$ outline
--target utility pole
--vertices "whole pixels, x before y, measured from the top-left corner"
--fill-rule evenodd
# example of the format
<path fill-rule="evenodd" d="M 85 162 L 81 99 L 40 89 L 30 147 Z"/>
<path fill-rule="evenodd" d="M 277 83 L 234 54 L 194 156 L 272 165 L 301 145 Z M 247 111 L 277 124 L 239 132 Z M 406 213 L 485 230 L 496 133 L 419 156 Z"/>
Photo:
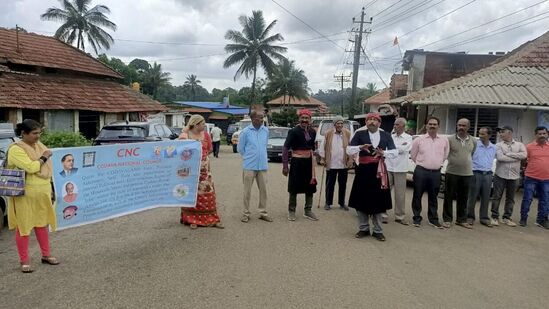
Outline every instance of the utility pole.
<path fill-rule="evenodd" d="M 336 82 L 340 82 L 341 86 L 341 92 L 342 96 L 341 101 L 341 116 L 345 115 L 344 114 L 344 97 L 345 99 L 344 92 L 344 82 L 349 82 L 352 75 L 353 74 L 349 74 L 349 76 L 346 76 L 342 74 L 343 75 L 334 75 L 334 77 Z"/>
<path fill-rule="evenodd" d="M 350 106 L 349 111 L 349 118 L 351 119 L 354 117 L 355 107 L 357 96 L 357 90 L 358 74 L 360 62 L 360 58 L 362 50 L 362 33 L 370 33 L 370 31 L 364 31 L 364 24 L 372 24 L 372 17 L 368 23 L 364 21 L 365 14 L 365 10 L 363 6 L 361 13 L 361 18 L 360 22 L 356 22 L 353 17 L 353 23 L 359 23 L 359 30 L 352 31 L 357 33 L 355 35 L 354 57 L 352 79 L 352 90 Z"/>

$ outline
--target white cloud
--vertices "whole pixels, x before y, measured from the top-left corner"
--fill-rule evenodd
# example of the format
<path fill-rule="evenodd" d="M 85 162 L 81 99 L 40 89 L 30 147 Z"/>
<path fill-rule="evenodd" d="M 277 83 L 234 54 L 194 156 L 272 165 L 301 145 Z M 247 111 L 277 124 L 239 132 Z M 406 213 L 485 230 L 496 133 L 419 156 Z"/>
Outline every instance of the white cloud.
<path fill-rule="evenodd" d="M 165 71 L 171 72 L 173 85 L 182 84 L 188 74 L 196 74 L 207 89 L 249 86 L 252 82 L 242 77 L 235 82 L 233 77 L 237 67 L 223 69 L 223 47 L 227 42 L 223 37 L 228 29 L 241 30 L 238 20 L 239 15 L 250 15 L 252 10 L 262 10 L 267 22 L 278 20 L 272 33 L 282 33 L 286 43 L 306 40 L 321 36 L 272 1 L 258 0 L 163 0 L 136 0 L 132 1 L 96 0 L 93 4 L 103 4 L 111 9 L 110 19 L 117 24 L 118 30 L 112 34 L 116 41 L 111 50 L 106 51 L 107 55 L 120 58 L 127 62 L 137 57 L 161 63 Z M 542 0 L 518 0 L 512 1 L 478 0 L 455 12 L 419 30 L 404 36 L 408 32 L 472 0 L 445 1 L 414 16 L 406 18 L 416 2 L 403 1 L 373 19 L 373 30 L 367 39 L 366 49 L 373 58 L 380 59 L 375 62 L 383 79 L 388 83 L 394 69 L 400 70 L 397 64 L 400 57 L 398 49 L 390 43 L 398 35 L 402 50 L 418 48 L 531 5 Z M 349 49 L 349 32 L 329 37 L 335 44 L 324 39 L 285 45 L 288 49 L 287 56 L 296 62 L 297 67 L 303 69 L 310 81 L 310 88 L 314 91 L 320 89 L 339 88 L 332 75 L 351 72 L 351 66 L 343 63 L 343 59 L 351 59 L 339 46 Z M 326 1 L 308 0 L 295 1 L 275 0 L 281 5 L 322 34 L 327 35 L 351 30 L 353 17 L 359 19 L 360 7 L 371 1 L 341 0 Z M 48 7 L 61 6 L 58 0 L 18 0 L 14 1 L 0 1 L 0 26 L 10 28 L 16 24 L 30 31 L 50 35 L 57 29 L 58 23 L 40 20 L 40 16 Z M 467 44 L 447 48 L 442 51 L 466 51 L 472 53 L 487 53 L 491 51 L 509 51 L 547 31 L 549 18 L 533 24 Z M 549 12 L 549 1 L 530 9 L 455 37 L 427 46 L 425 50 L 436 50 L 494 30 L 544 12 Z M 359 86 L 373 81 L 380 89 L 383 85 L 368 63 L 359 71 Z M 380 0 L 366 10 L 367 20 L 398 0 Z M 135 41 L 185 43 L 175 44 L 143 43 Z M 440 1 L 436 0 L 424 5 L 422 10 Z M 391 26 L 382 26 L 397 21 Z"/>

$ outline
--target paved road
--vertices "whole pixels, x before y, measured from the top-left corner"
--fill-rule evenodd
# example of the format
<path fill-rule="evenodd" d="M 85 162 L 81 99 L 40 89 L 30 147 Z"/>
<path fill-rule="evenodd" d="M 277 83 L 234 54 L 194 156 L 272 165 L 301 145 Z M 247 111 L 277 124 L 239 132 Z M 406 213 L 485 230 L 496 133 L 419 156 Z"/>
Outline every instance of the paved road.
<path fill-rule="evenodd" d="M 54 233 L 51 237 L 53 251 L 63 263 L 56 267 L 34 263 L 36 270 L 32 275 L 18 272 L 17 256 L 12 232 L 6 233 L 0 244 L 0 308 L 193 308 L 499 308 L 547 308 L 549 285 L 549 232 L 532 225 L 526 228 L 501 226 L 492 229 L 477 225 L 470 231 L 456 226 L 448 230 L 439 230 L 426 226 L 419 228 L 402 226 L 392 223 L 385 226 L 386 242 L 382 243 L 371 238 L 355 240 L 356 217 L 353 212 L 317 210 L 320 221 L 312 222 L 302 218 L 303 197 L 299 198 L 298 221 L 286 221 L 286 179 L 282 176 L 280 163 L 270 163 L 269 180 L 269 210 L 276 222 L 268 223 L 254 218 L 247 224 L 239 222 L 242 190 L 239 158 L 224 145 L 219 159 L 213 159 L 213 171 L 219 202 L 218 207 L 227 229 L 202 228 L 194 231 L 178 223 L 178 209 L 158 209 L 95 224 Z M 33 261 L 39 261 L 39 251 L 34 238 L 30 243 Z"/>

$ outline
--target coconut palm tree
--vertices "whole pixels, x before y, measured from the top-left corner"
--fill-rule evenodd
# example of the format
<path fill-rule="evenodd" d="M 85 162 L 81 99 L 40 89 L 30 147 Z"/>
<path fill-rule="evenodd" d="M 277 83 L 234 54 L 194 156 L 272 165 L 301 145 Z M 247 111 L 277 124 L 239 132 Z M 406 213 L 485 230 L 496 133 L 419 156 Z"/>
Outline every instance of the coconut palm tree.
<path fill-rule="evenodd" d="M 202 81 L 198 80 L 196 75 L 192 74 L 188 76 L 187 77 L 185 83 L 184 81 L 184 86 L 188 87 L 191 93 L 193 102 L 195 100 L 196 90 L 201 82 Z"/>
<path fill-rule="evenodd" d="M 154 64 L 144 71 L 142 76 L 143 90 L 146 93 L 152 95 L 153 98 L 156 99 L 158 91 L 158 89 L 162 86 L 169 84 L 169 80 L 171 79 L 169 72 L 162 72 L 161 64 L 154 63 Z"/>
<path fill-rule="evenodd" d="M 275 70 L 268 78 L 269 80 L 267 84 L 267 91 L 275 97 L 283 96 L 283 105 L 286 105 L 286 95 L 290 100 L 291 98 L 304 99 L 308 98 L 308 80 L 303 71 L 295 67 L 295 62 L 287 59 L 283 59 L 278 64 Z"/>
<path fill-rule="evenodd" d="M 114 40 L 111 35 L 100 27 L 106 27 L 116 32 L 117 25 L 110 21 L 106 15 L 110 13 L 110 9 L 104 5 L 97 5 L 90 9 L 91 0 L 60 0 L 63 9 L 55 7 L 49 8 L 45 13 L 41 15 L 41 19 L 45 20 L 60 21 L 63 23 L 53 36 L 72 45 L 76 41 L 76 47 L 84 51 L 85 49 L 85 37 L 97 55 L 98 48 L 109 49 Z"/>
<path fill-rule="evenodd" d="M 239 76 L 243 75 L 247 78 L 251 75 L 253 75 L 250 99 L 250 111 L 252 104 L 255 104 L 255 93 L 257 70 L 259 64 L 268 75 L 274 72 L 276 66 L 272 58 L 279 60 L 285 59 L 281 53 L 286 52 L 287 48 L 281 46 L 271 45 L 278 41 L 282 41 L 283 37 L 279 33 L 269 36 L 269 33 L 276 24 L 276 20 L 272 21 L 267 27 L 261 11 L 252 11 L 252 17 L 240 16 L 239 21 L 242 27 L 242 32 L 234 30 L 228 30 L 224 37 L 234 43 L 225 45 L 225 51 L 231 55 L 224 62 L 224 68 L 228 68 L 236 64 L 240 65 L 234 77 L 235 81 Z"/>

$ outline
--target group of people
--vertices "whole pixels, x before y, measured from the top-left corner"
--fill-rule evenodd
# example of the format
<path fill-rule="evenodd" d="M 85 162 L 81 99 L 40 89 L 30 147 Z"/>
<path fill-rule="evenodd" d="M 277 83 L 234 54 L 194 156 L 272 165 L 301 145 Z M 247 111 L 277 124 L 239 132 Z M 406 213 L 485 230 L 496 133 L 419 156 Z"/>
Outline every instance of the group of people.
<path fill-rule="evenodd" d="M 453 224 L 471 229 L 476 218 L 476 201 L 480 198 L 479 222 L 488 227 L 504 224 L 510 226 L 517 226 L 511 218 L 514 204 L 514 199 L 521 175 L 521 164 L 526 159 L 528 163 L 524 175 L 524 193 L 521 207 L 520 226 L 526 226 L 530 206 L 535 192 L 539 199 L 536 225 L 549 229 L 547 197 L 549 188 L 549 148 L 547 144 L 547 128 L 536 127 L 534 141 L 526 146 L 513 139 L 513 129 L 508 126 L 496 128 L 501 140 L 498 144 L 491 143 L 492 129 L 486 126 L 479 129 L 478 139 L 469 135 L 470 122 L 467 118 L 458 120 L 455 134 L 448 137 L 437 134 L 441 120 L 435 117 L 428 117 L 426 125 L 427 133 L 414 139 L 406 131 L 406 118 L 396 118 L 392 134 L 381 130 L 381 116 L 376 113 L 369 113 L 366 117 L 366 125 L 355 132 L 353 136 L 343 125 L 345 120 L 341 117 L 334 118 L 334 127 L 326 132 L 318 150 L 320 162 L 326 169 L 325 210 L 332 210 L 336 183 L 338 183 L 338 207 L 343 210 L 356 209 L 358 217 L 358 231 L 354 236 L 361 238 L 371 235 L 381 241 L 385 240 L 382 224 L 388 222 L 387 210 L 394 208 L 395 223 L 410 225 L 405 216 L 407 172 L 410 158 L 416 165 L 413 173 L 412 224 L 419 228 L 422 223 L 422 196 L 426 191 L 428 196 L 428 224 L 437 228 L 450 228 Z M 311 126 L 311 112 L 302 109 L 299 113 L 299 124 L 290 130 L 284 144 L 282 174 L 288 177 L 288 221 L 296 221 L 296 194 L 305 194 L 304 218 L 315 221 L 319 220 L 312 210 L 313 198 L 317 183 L 315 172 L 315 142 L 316 132 Z M 253 180 L 257 181 L 260 194 L 260 218 L 272 221 L 266 211 L 267 129 L 261 124 L 262 112 L 252 111 L 252 125 L 242 132 L 238 150 L 243 157 L 244 211 L 241 222 L 250 221 L 249 199 Z M 437 198 L 441 184 L 441 170 L 446 162 L 442 223 L 439 219 Z M 347 205 L 345 201 L 348 170 L 354 166 L 355 176 Z M 504 191 L 506 195 L 504 211 L 501 218 L 499 208 Z M 454 200 L 456 200 L 456 214 L 454 223 Z M 491 201 L 491 217 L 487 212 Z"/>
<path fill-rule="evenodd" d="M 523 187 L 524 189 L 519 223 L 522 227 L 527 225 L 529 211 L 535 192 L 539 198 L 536 225 L 549 230 L 548 209 L 547 200 L 549 196 L 549 146 L 547 142 L 548 130 L 544 127 L 535 127 L 535 141 L 525 145 L 513 139 L 513 129 L 508 126 L 497 128 L 501 141 L 494 145 L 490 140 L 492 129 L 488 127 L 480 127 L 478 133 L 478 140 L 469 134 L 470 123 L 468 119 L 459 119 L 456 128 L 456 134 L 448 137 L 438 135 L 439 119 L 435 117 L 429 117 L 427 123 L 427 134 L 419 136 L 412 142 L 410 155 L 416 166 L 413 177 L 414 183 L 414 191 L 412 205 L 414 226 L 420 226 L 422 221 L 421 212 L 421 199 L 424 192 L 428 192 L 428 224 L 437 228 L 450 228 L 454 222 L 454 199 L 456 200 L 455 225 L 472 230 L 476 217 L 475 204 L 480 197 L 479 222 L 483 225 L 489 227 L 497 226 L 501 223 L 513 227 L 517 225 L 511 218 L 515 201 L 514 200 L 521 176 L 521 163 L 526 159 L 527 164 L 524 173 Z M 439 220 L 437 198 L 439 192 L 441 175 L 441 165 L 447 160 L 445 175 L 444 198 L 442 224 Z M 506 194 L 504 211 L 501 218 L 499 208 L 504 190 Z M 488 214 L 488 208 L 491 200 L 491 215 Z M 493 168 L 495 159 L 495 173 Z"/>
<path fill-rule="evenodd" d="M 392 134 L 380 129 L 382 119 L 378 113 L 369 113 L 366 117 L 366 125 L 352 135 L 343 125 L 344 121 L 341 117 L 334 118 L 334 127 L 326 132 L 324 140 L 319 147 L 320 163 L 326 167 L 326 183 L 325 210 L 332 210 L 336 180 L 338 184 L 338 207 L 348 212 L 349 207 L 356 209 L 358 220 L 357 239 L 371 236 L 380 241 L 385 241 L 382 224 L 388 222 L 387 210 L 393 208 L 392 189 L 394 196 L 394 221 L 404 225 L 410 225 L 405 216 L 406 177 L 409 157 L 416 165 L 413 175 L 412 224 L 417 227 L 422 226 L 422 195 L 428 193 L 428 224 L 437 228 L 450 228 L 453 223 L 453 204 L 456 199 L 456 225 L 471 229 L 476 218 L 475 204 L 480 197 L 479 222 L 488 227 L 504 224 L 516 227 L 511 218 L 523 160 L 527 161 L 523 184 L 524 189 L 519 224 L 526 227 L 530 206 L 536 192 L 539 200 L 536 225 L 549 229 L 549 206 L 547 202 L 549 195 L 549 159 L 548 130 L 544 127 L 535 128 L 535 141 L 525 145 L 513 139 L 513 128 L 506 126 L 497 129 L 501 141 L 495 145 L 490 140 L 492 128 L 480 127 L 478 140 L 469 135 L 470 120 L 464 119 L 457 120 L 457 134 L 447 137 L 438 134 L 440 122 L 437 117 L 428 117 L 426 125 L 427 133 L 414 138 L 405 132 L 406 118 L 396 118 Z M 28 253 L 29 235 L 34 229 L 41 250 L 42 264 L 59 265 L 59 260 L 49 253 L 48 226 L 55 230 L 56 222 L 52 201 L 51 178 L 52 174 L 51 151 L 39 141 L 43 126 L 33 120 L 25 120 L 17 125 L 16 132 L 22 139 L 8 147 L 7 167 L 26 170 L 25 195 L 8 198 L 8 221 L 10 229 L 16 229 L 15 236 L 22 272 L 28 273 L 33 271 Z M 305 109 L 298 112 L 299 124 L 290 130 L 284 144 L 282 174 L 288 177 L 288 221 L 296 221 L 297 194 L 305 194 L 304 218 L 314 221 L 319 220 L 312 210 L 314 194 L 317 190 L 315 147 L 316 132 L 311 125 L 311 112 Z M 244 185 L 242 222 L 247 223 L 251 220 L 250 199 L 252 186 L 255 181 L 259 190 L 259 219 L 268 222 L 274 221 L 267 211 L 267 158 L 268 130 L 263 124 L 263 110 L 252 110 L 250 116 L 253 123 L 241 132 L 237 149 L 243 160 L 242 180 Z M 179 138 L 198 140 L 202 146 L 202 153 L 196 207 L 181 209 L 180 222 L 195 230 L 198 226 L 224 228 L 217 210 L 215 189 L 210 170 L 209 154 L 214 150 L 212 139 L 205 129 L 207 123 L 201 115 L 192 115 Z M 442 224 L 439 220 L 437 198 L 441 182 L 441 169 L 447 159 Z M 348 204 L 345 199 L 348 170 L 354 167 L 355 175 Z M 500 218 L 499 207 L 504 190 L 506 194 L 503 214 Z M 487 213 L 491 198 L 491 216 Z M 496 160 L 495 174 L 492 168 Z"/>

